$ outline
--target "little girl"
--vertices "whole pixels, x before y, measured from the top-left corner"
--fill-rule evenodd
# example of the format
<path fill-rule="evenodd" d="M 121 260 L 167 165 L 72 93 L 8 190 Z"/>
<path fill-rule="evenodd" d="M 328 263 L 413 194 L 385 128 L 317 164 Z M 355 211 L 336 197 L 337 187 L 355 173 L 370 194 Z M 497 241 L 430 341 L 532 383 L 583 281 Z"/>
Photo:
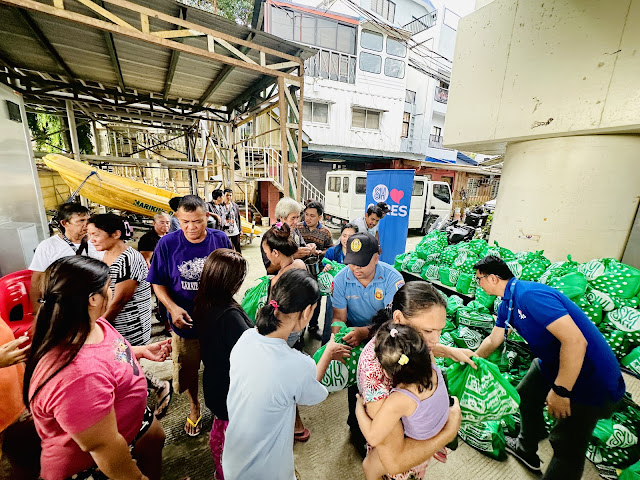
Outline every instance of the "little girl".
<path fill-rule="evenodd" d="M 256 328 L 245 331 L 232 349 L 230 359 L 230 383 L 227 401 L 229 420 L 222 460 L 225 480 L 268 479 L 295 480 L 293 447 L 296 405 L 314 405 L 323 401 L 329 393 L 320 382 L 331 360 L 339 360 L 350 355 L 349 347 L 335 343 L 331 338 L 317 366 L 312 359 L 287 345 L 287 339 L 292 331 L 300 331 L 309 323 L 321 294 L 316 281 L 306 270 L 292 269 L 284 273 L 272 289 L 269 303 L 258 312 Z"/>
<path fill-rule="evenodd" d="M 409 326 L 388 322 L 381 327 L 376 336 L 375 353 L 383 369 L 391 381 L 394 388 L 372 421 L 366 413 L 363 401 L 359 396 L 356 413 L 362 433 L 372 448 L 384 443 L 386 452 L 400 452 L 404 449 L 405 436 L 418 440 L 427 440 L 441 431 L 447 421 L 449 413 L 449 398 L 442 374 L 422 337 L 416 330 Z M 363 465 L 366 480 L 380 479 L 388 470 L 384 465 L 384 459 L 379 456 L 377 447 L 372 449 L 364 460 Z M 404 430 L 404 436 L 393 434 L 394 428 L 401 419 Z M 443 462 L 446 457 L 445 452 L 439 452 L 435 457 Z"/>

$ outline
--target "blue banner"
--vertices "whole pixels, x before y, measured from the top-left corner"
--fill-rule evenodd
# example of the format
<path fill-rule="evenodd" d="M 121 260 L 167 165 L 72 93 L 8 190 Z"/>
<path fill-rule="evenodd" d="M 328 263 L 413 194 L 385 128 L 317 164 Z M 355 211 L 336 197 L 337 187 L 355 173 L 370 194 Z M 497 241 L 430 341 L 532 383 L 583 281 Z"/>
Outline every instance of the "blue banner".
<path fill-rule="evenodd" d="M 393 265 L 396 256 L 405 252 L 409 220 L 409 214 L 414 175 L 414 170 L 404 169 L 386 169 L 382 170 L 367 170 L 365 214 L 367 208 L 380 202 L 386 202 L 391 210 L 379 223 L 379 240 L 382 251 L 380 259 L 385 262 Z"/>

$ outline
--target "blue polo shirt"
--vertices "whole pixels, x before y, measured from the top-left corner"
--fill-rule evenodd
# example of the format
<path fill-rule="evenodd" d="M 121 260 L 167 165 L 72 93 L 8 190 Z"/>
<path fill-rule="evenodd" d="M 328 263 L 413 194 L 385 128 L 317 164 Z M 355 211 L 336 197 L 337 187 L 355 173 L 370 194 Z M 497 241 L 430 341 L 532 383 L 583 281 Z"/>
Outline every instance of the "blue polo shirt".
<path fill-rule="evenodd" d="M 508 304 L 513 294 L 513 311 L 510 323 L 527 342 L 534 356 L 538 358 L 543 377 L 550 385 L 555 382 L 559 368 L 561 342 L 546 329 L 553 322 L 566 315 L 571 317 L 588 343 L 581 371 L 573 388 L 572 401 L 585 404 L 601 406 L 608 402 L 618 402 L 624 394 L 625 386 L 618 362 L 609 346 L 602 335 L 582 310 L 572 301 L 558 290 L 540 283 L 519 280 L 512 289 L 515 279 L 511 279 L 507 285 L 503 299 L 498 309 L 496 327 L 504 328 L 508 315 Z"/>
<path fill-rule="evenodd" d="M 356 278 L 348 267 L 343 269 L 334 277 L 332 297 L 333 307 L 339 309 L 347 308 L 347 320 L 353 326 L 367 326 L 371 324 L 372 317 L 381 309 L 391 302 L 398 289 L 404 285 L 404 280 L 400 273 L 389 264 L 379 261 L 376 267 L 375 276 L 368 286 L 364 287 Z"/>

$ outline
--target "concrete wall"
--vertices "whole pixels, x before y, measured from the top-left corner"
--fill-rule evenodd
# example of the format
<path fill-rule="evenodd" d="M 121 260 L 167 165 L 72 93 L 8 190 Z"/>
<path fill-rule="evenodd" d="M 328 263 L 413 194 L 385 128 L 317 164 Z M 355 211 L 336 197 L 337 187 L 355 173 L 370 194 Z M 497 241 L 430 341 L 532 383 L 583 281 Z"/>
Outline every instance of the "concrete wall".
<path fill-rule="evenodd" d="M 446 127 L 446 144 L 459 149 L 484 153 L 503 153 L 507 142 L 568 135 L 640 131 L 640 56 L 637 49 L 640 44 L 640 2 L 629 0 L 602 1 L 598 0 L 532 2 L 528 0 L 495 0 L 460 21 L 454 63 Z"/>
<path fill-rule="evenodd" d="M 497 206 L 491 233 L 491 241 L 497 240 L 500 244 L 515 251 L 524 250 L 530 251 L 544 249 L 545 255 L 553 261 L 565 259 L 567 254 L 571 254 L 574 260 L 583 261 L 601 257 L 621 258 L 640 198 L 640 162 L 637 155 L 640 150 L 640 135 L 595 135 L 530 141 L 510 144 L 507 149 L 497 200 Z"/>

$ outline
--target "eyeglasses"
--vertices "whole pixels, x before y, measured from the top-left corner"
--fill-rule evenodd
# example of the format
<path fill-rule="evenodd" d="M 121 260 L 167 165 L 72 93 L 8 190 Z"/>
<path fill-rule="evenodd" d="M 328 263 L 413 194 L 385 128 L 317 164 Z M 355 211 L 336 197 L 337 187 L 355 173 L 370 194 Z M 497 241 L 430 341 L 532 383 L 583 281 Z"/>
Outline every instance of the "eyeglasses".
<path fill-rule="evenodd" d="M 479 276 L 474 277 L 479 284 L 481 280 L 491 275 L 492 274 L 488 274 L 487 275 Z"/>

